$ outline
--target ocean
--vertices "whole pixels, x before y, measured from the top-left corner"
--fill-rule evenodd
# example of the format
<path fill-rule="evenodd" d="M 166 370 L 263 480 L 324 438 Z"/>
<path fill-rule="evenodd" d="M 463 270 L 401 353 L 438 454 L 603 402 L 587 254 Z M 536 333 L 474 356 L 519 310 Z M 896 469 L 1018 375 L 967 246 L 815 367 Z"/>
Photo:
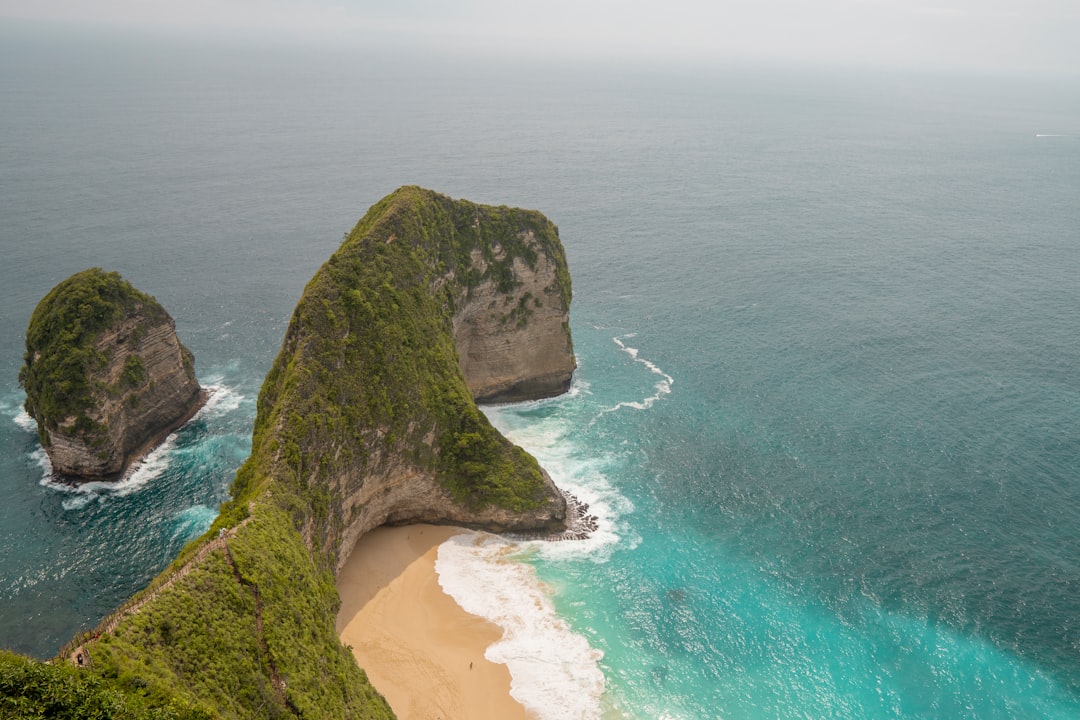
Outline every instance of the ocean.
<path fill-rule="evenodd" d="M 484 409 L 499 428 L 538 457 L 560 485 L 589 503 L 601 528 L 582 543 L 449 542 L 439 552 L 440 583 L 464 608 L 502 624 L 507 637 L 488 653 L 511 667 L 515 695 L 544 719 L 853 718 L 1080 718 L 1080 132 L 1080 80 L 938 76 L 811 69 L 500 66 L 390 54 L 82 34 L 14 24 L 0 30 L 0 289 L 0 646 L 45 658 L 140 588 L 210 524 L 249 448 L 256 396 L 305 283 L 370 205 L 402 184 L 419 184 L 459 198 L 540 209 L 559 226 L 575 285 L 571 322 L 579 366 L 570 394 L 552 400 Z M 118 271 L 169 309 L 213 398 L 207 407 L 123 483 L 72 489 L 51 481 L 17 385 L 25 328 L 36 302 L 60 280 L 91 265 Z"/>

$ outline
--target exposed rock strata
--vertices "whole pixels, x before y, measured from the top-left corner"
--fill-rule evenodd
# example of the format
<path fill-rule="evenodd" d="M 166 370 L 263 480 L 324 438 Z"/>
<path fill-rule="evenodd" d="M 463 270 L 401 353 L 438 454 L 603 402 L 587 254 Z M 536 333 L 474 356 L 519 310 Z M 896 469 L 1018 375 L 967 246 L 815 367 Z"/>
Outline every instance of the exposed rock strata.
<path fill-rule="evenodd" d="M 501 292 L 496 281 L 489 276 L 469 291 L 463 290 L 457 311 L 453 316 L 454 340 L 466 382 L 476 401 L 480 403 L 512 402 L 555 396 L 568 391 L 576 365 L 568 326 L 570 310 L 561 290 L 562 279 L 558 271 L 560 259 L 542 251 L 535 233 L 527 230 L 520 237 L 526 247 L 537 249 L 535 262 L 531 266 L 520 256 L 510 261 L 516 286 L 511 294 Z M 478 248 L 471 255 L 472 267 L 483 274 L 489 270 L 489 263 Z M 497 246 L 493 258 L 506 262 L 506 252 Z"/>
<path fill-rule="evenodd" d="M 535 537 L 560 537 L 567 531 L 567 500 L 551 480 L 547 473 L 542 471 L 548 501 L 529 511 L 515 511 L 490 504 L 477 508 L 458 502 L 448 490 L 440 484 L 434 475 L 402 462 L 390 460 L 362 481 L 345 485 L 355 489 L 344 498 L 344 510 L 349 522 L 342 533 L 337 561 L 337 570 L 344 564 L 352 548 L 364 534 L 382 525 L 443 524 L 483 529 L 492 532 Z"/>
<path fill-rule="evenodd" d="M 74 480 L 113 478 L 189 419 L 206 399 L 194 375 L 192 354 L 178 341 L 173 320 L 152 297 L 138 292 L 116 274 L 93 269 L 76 275 L 57 286 L 40 304 L 28 332 L 27 360 L 22 376 L 27 390 L 27 409 L 37 422 L 41 439 L 55 473 Z M 78 368 L 61 368 L 57 363 L 74 356 L 86 358 Z M 58 321 L 45 332 L 34 333 L 34 322 Z M 66 337 L 72 347 L 57 349 L 58 337 Z M 88 286 L 95 286 L 100 293 L 87 302 Z"/>

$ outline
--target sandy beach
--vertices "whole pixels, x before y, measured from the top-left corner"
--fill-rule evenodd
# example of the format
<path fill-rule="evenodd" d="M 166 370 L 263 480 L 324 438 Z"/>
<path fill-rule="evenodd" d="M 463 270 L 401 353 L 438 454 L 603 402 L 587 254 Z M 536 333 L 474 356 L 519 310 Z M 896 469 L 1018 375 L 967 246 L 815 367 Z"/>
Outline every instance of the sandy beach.
<path fill-rule="evenodd" d="M 406 527 L 377 529 L 361 539 L 336 579 L 342 602 L 336 625 L 342 642 L 351 647 L 358 662 L 378 690 L 383 694 L 400 720 L 524 720 L 530 717 L 522 706 L 510 696 L 511 678 L 506 666 L 489 662 L 484 656 L 486 648 L 501 637 L 501 630 L 486 620 L 466 613 L 441 588 L 434 568 L 439 544 L 466 530 L 417 524 Z"/>

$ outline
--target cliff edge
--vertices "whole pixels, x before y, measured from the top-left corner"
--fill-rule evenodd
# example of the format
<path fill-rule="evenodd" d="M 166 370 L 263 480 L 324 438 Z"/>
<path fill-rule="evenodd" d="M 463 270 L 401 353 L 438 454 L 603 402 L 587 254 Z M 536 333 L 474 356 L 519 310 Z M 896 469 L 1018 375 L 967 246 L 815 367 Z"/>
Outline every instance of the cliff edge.
<path fill-rule="evenodd" d="M 127 466 L 189 419 L 202 405 L 204 397 L 194 373 L 193 356 L 178 340 L 173 319 L 153 297 L 141 292 L 115 273 L 92 268 L 71 276 L 52 289 L 36 307 L 27 330 L 24 363 L 19 379 L 26 392 L 25 410 L 36 420 L 40 439 L 55 472 L 75 480 L 111 478 L 123 472 Z"/>
<path fill-rule="evenodd" d="M 538 212 L 457 201 L 425 189 L 405 186 L 373 206 L 306 286 L 259 397 L 250 457 L 236 474 L 230 499 L 207 534 L 187 546 L 173 564 L 93 632 L 76 637 L 60 657 L 82 659 L 98 679 L 150 713 L 174 709 L 176 718 L 390 718 L 394 715 L 336 636 L 335 619 L 339 604 L 333 576 L 360 536 L 379 525 L 430 522 L 514 532 L 557 533 L 566 528 L 567 501 L 532 457 L 502 437 L 478 409 L 473 399 L 519 399 L 550 396 L 568 387 L 574 364 L 567 314 L 571 296 L 570 278 L 556 228 Z"/>

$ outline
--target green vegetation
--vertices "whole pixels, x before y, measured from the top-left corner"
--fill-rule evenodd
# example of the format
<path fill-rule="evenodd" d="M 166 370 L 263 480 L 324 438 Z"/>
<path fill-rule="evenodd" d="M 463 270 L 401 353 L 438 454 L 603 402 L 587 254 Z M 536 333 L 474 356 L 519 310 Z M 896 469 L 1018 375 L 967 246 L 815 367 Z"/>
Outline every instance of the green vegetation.
<path fill-rule="evenodd" d="M 64 664 L 45 664 L 5 651 L 0 651 L 0 718 L 27 720 L 211 720 L 213 715 L 176 697 L 157 705 L 146 701 L 143 696 L 126 692 L 108 678 Z"/>
<path fill-rule="evenodd" d="M 145 382 L 148 377 L 145 367 L 142 362 L 141 358 L 137 355 L 132 354 L 126 358 L 121 377 L 122 381 L 129 387 L 137 387 Z"/>
<path fill-rule="evenodd" d="M 179 579 L 151 594 L 152 598 L 92 646 L 95 672 L 115 681 L 120 690 L 158 704 L 176 697 L 189 704 L 204 703 L 222 717 L 385 718 L 394 717 L 380 696 L 370 687 L 348 650 L 338 640 L 333 624 L 338 602 L 333 576 L 317 569 L 305 545 L 284 514 L 273 506 L 264 506 L 234 535 L 218 542 L 206 556 Z"/>
<path fill-rule="evenodd" d="M 410 186 L 375 204 L 310 282 L 297 306 L 279 354 L 260 391 L 250 459 L 237 472 L 230 499 L 207 534 L 187 546 L 172 565 L 100 626 L 100 636 L 81 636 L 93 659 L 92 669 L 83 671 L 0 657 L 0 672 L 39 678 L 0 686 L 0 709 L 30 707 L 27 717 L 386 719 L 394 716 L 338 639 L 334 625 L 339 603 L 333 576 L 345 523 L 346 494 L 390 458 L 438 480 L 458 502 L 473 509 L 491 505 L 522 512 L 551 501 L 537 461 L 502 437 L 475 406 L 461 373 L 452 335 L 452 314 L 480 282 L 490 279 L 506 293 L 515 289 L 514 259 L 535 267 L 537 252 L 525 239 L 532 235 L 557 262 L 565 302 L 569 303 L 569 278 L 555 228 L 540 213 L 461 202 Z M 43 365 L 49 333 L 71 325 L 57 287 L 35 312 L 28 335 L 27 365 L 21 377 L 37 408 L 80 413 L 84 390 L 76 387 L 76 371 L 97 360 L 89 353 L 79 366 Z M 63 346 L 85 347 L 85 339 L 130 307 L 114 286 L 119 276 L 88 270 L 74 287 L 92 310 Z M 540 301 L 529 296 L 512 306 L 510 322 L 523 323 Z M 142 383 L 146 371 L 134 355 L 122 372 L 121 383 Z M 61 380 L 76 390 L 77 402 L 44 393 L 43 386 Z M 71 712 L 56 715 L 41 702 L 59 697 Z"/>
<path fill-rule="evenodd" d="M 476 509 L 491 504 L 514 511 L 534 509 L 548 501 L 547 488 L 536 460 L 498 434 L 476 407 L 462 377 L 452 336 L 451 317 L 477 284 L 490 278 L 507 293 L 515 289 L 513 262 L 519 258 L 534 269 L 539 256 L 526 235 L 556 259 L 560 274 L 568 278 L 556 228 L 539 212 L 472 204 L 415 187 L 402 188 L 373 206 L 307 286 L 293 317 L 280 353 L 262 388 L 254 433 L 252 456 L 234 488 L 234 503 L 246 503 L 264 490 L 271 478 L 297 495 L 290 509 L 298 526 L 314 517 L 312 543 L 328 568 L 334 566 L 344 519 L 340 501 L 327 495 L 327 480 L 347 471 L 362 476 L 390 452 L 403 454 L 415 469 L 434 474 L 459 502 Z M 559 286 L 569 302 L 569 279 Z M 472 259 L 477 255 L 485 260 L 483 272 Z M 514 322 L 527 318 L 525 303 Z"/>
<path fill-rule="evenodd" d="M 73 423 L 73 429 L 91 444 L 104 432 L 104 427 L 92 419 L 89 414 L 96 404 L 90 379 L 91 373 L 104 367 L 108 360 L 94 346 L 101 333 L 126 316 L 141 313 L 153 320 L 162 320 L 168 315 L 153 297 L 137 290 L 117 273 L 92 268 L 76 274 L 54 287 L 41 301 L 32 314 L 26 337 L 26 351 L 18 379 L 27 394 L 26 409 L 37 421 L 43 445 L 48 443 L 48 430 L 54 430 L 62 423 Z M 138 366 L 125 367 L 124 379 L 134 381 L 146 377 L 141 362 L 134 358 Z"/>

